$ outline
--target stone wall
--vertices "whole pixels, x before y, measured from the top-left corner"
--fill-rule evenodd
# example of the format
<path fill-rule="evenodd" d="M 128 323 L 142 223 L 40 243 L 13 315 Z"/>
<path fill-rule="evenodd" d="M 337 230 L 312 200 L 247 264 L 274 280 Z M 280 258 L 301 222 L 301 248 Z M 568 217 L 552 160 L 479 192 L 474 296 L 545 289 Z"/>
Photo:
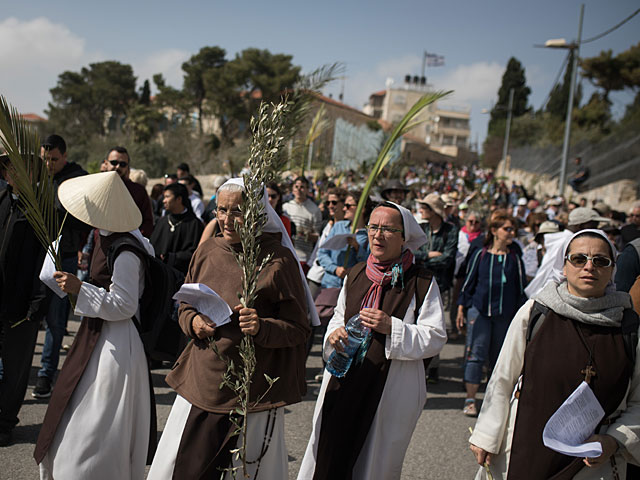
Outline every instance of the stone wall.
<path fill-rule="evenodd" d="M 630 179 L 623 179 L 576 194 L 568 184 L 565 188 L 565 198 L 569 201 L 576 201 L 581 198 L 586 198 L 589 206 L 594 199 L 602 201 L 616 210 L 627 212 L 631 206 L 638 198 L 638 182 Z M 558 194 L 558 179 L 548 174 L 540 174 L 510 167 L 508 159 L 506 165 L 502 160 L 496 170 L 497 174 L 506 177 L 509 183 L 514 182 L 522 183 L 529 193 L 537 198 L 541 198 L 547 195 L 554 196 Z"/>

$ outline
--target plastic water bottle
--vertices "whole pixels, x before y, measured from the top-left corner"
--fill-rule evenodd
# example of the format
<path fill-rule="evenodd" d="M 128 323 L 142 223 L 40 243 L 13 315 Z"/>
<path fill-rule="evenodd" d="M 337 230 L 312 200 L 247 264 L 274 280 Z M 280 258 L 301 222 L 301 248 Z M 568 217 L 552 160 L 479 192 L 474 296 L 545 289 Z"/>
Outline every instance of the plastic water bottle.
<path fill-rule="evenodd" d="M 369 333 L 370 329 L 361 323 L 359 313 L 350 318 L 345 327 L 348 334 L 348 342 L 344 349 L 344 353 L 336 350 L 331 354 L 327 363 L 326 368 L 329 372 L 336 377 L 341 378 L 345 376 L 350 367 L 354 357 L 357 353 L 358 349 Z"/>

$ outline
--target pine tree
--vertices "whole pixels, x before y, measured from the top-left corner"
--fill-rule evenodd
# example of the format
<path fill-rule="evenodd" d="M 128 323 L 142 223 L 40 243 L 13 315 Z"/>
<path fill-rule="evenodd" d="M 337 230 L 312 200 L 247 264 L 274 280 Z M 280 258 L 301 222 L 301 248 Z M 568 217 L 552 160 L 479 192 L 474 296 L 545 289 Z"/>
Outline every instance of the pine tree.
<path fill-rule="evenodd" d="M 497 127 L 501 124 L 500 120 L 507 118 L 508 109 L 509 93 L 511 88 L 514 88 L 514 92 L 513 109 L 512 113 L 513 117 L 518 117 L 529 111 L 528 102 L 528 97 L 531 92 L 530 88 L 526 86 L 525 70 L 520 62 L 516 58 L 511 57 L 508 62 L 505 72 L 502 78 L 502 83 L 498 92 L 498 101 L 492 110 L 488 129 L 489 135 L 496 134 L 503 134 L 503 132 L 498 132 Z"/>

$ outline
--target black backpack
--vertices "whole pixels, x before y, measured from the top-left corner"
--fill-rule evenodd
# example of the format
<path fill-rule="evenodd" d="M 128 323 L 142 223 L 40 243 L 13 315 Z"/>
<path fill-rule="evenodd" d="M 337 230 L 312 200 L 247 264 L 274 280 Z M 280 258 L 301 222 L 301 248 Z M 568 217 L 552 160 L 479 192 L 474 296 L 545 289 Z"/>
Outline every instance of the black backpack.
<path fill-rule="evenodd" d="M 140 300 L 140 319 L 133 318 L 148 356 L 155 360 L 174 362 L 177 358 L 185 344 L 184 337 L 177 320 L 177 308 L 176 303 L 172 298 L 184 282 L 185 277 L 182 272 L 164 263 L 159 259 L 148 254 L 142 245 L 134 237 L 124 236 L 114 242 L 107 253 L 107 265 L 110 273 L 114 272 L 113 267 L 116 257 L 123 251 L 131 251 L 139 257 L 145 269 L 145 286 L 143 294 Z"/>

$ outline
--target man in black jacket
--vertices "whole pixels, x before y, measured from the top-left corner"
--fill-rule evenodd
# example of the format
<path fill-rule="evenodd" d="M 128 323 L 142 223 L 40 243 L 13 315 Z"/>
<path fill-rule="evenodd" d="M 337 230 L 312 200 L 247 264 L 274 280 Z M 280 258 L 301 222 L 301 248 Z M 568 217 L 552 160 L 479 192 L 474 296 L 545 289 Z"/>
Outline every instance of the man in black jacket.
<path fill-rule="evenodd" d="M 3 154 L 0 158 L 0 176 L 5 176 L 9 183 L 0 189 L 0 329 L 4 330 L 0 348 L 3 367 L 3 377 L 0 386 L 0 447 L 8 445 L 12 442 L 12 430 L 18 422 L 18 416 L 25 394 L 39 325 L 47 310 L 46 288 L 38 279 L 45 253 L 34 232 L 20 208 L 20 195 L 13 188 L 11 176 L 6 173 L 9 158 Z"/>
<path fill-rule="evenodd" d="M 46 161 L 48 170 L 53 176 L 53 182 L 56 193 L 56 211 L 60 222 L 64 221 L 61 238 L 60 251 L 62 270 L 68 272 L 76 272 L 78 267 L 78 254 L 85 244 L 90 227 L 69 215 L 65 219 L 66 211 L 59 201 L 57 195 L 57 190 L 60 184 L 69 179 L 88 174 L 85 170 L 74 162 L 67 162 L 67 147 L 63 138 L 54 134 L 46 138 L 41 147 L 41 157 Z M 38 378 L 32 394 L 35 398 L 50 398 L 52 383 L 59 364 L 59 352 L 62 344 L 70 309 L 68 297 L 61 298 L 49 291 L 50 303 L 46 318 L 47 328 Z"/>

